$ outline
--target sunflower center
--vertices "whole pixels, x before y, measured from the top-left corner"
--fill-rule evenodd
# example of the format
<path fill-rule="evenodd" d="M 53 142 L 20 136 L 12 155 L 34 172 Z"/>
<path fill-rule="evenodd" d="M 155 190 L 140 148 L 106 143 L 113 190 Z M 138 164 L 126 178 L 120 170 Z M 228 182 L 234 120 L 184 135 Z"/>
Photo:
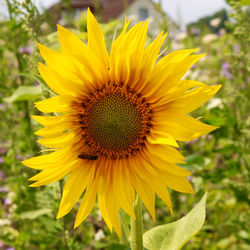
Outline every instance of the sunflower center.
<path fill-rule="evenodd" d="M 87 97 L 82 104 L 84 111 L 81 115 L 83 127 L 83 137 L 85 138 L 85 142 L 89 147 L 89 151 L 88 153 L 105 156 L 112 159 L 128 157 L 138 152 L 145 144 L 146 134 L 150 133 L 151 123 L 151 113 L 150 106 L 142 96 L 128 87 L 115 83 L 113 84 L 107 84 L 102 87 L 102 89 L 98 89 Z"/>
<path fill-rule="evenodd" d="M 93 105 L 89 110 L 88 125 L 89 132 L 93 139 L 106 149 L 119 151 L 127 149 L 133 144 L 138 137 L 141 130 L 142 124 L 142 117 L 140 111 L 127 99 L 120 93 L 115 93 L 113 94 L 108 94 L 98 100 Z"/>

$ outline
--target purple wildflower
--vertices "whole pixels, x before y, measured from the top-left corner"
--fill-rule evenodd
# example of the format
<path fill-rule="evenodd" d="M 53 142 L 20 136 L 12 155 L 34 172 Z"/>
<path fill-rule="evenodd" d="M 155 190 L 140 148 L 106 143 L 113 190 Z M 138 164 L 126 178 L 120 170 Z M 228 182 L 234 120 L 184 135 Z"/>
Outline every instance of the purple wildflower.
<path fill-rule="evenodd" d="M 20 54 L 25 54 L 29 55 L 32 54 L 33 50 L 34 49 L 30 46 L 26 46 L 24 47 L 20 47 L 18 51 L 19 51 Z"/>
<path fill-rule="evenodd" d="M 5 187 L 0 187 L 0 192 L 5 193 L 9 192 L 9 189 Z"/>
<path fill-rule="evenodd" d="M 0 110 L 1 110 L 5 111 L 6 109 L 5 105 L 1 103 L 0 106 Z"/>
<path fill-rule="evenodd" d="M 240 50 L 240 46 L 237 44 L 235 44 L 233 48 L 234 52 L 237 54 L 239 51 Z"/>
<path fill-rule="evenodd" d="M 228 62 L 224 62 L 222 65 L 222 75 L 226 77 L 226 78 L 233 79 L 233 76 L 230 71 L 230 66 Z"/>
<path fill-rule="evenodd" d="M 20 155 L 18 154 L 16 157 L 17 160 L 23 160 L 24 158 Z"/>
<path fill-rule="evenodd" d="M 11 200 L 7 198 L 5 199 L 4 200 L 3 204 L 4 206 L 5 207 L 11 204 Z"/>
<path fill-rule="evenodd" d="M 34 83 L 35 86 L 39 86 L 41 84 L 39 82 L 35 80 Z"/>

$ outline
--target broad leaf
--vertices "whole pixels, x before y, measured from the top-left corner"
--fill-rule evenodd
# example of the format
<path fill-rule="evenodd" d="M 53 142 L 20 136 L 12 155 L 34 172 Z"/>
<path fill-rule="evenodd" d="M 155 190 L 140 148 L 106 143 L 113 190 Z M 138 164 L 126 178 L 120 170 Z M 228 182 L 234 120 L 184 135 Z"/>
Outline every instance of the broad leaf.
<path fill-rule="evenodd" d="M 41 86 L 21 86 L 17 88 L 12 95 L 3 99 L 5 102 L 10 103 L 16 102 L 19 101 L 34 101 L 42 94 L 42 90 Z"/>
<path fill-rule="evenodd" d="M 153 228 L 145 233 L 143 237 L 144 245 L 146 249 L 153 250 L 172 250 L 179 249 L 193 236 L 199 231 L 203 224 L 205 220 L 205 205 L 206 201 L 207 193 L 206 193 L 199 202 L 186 216 L 175 222 Z"/>

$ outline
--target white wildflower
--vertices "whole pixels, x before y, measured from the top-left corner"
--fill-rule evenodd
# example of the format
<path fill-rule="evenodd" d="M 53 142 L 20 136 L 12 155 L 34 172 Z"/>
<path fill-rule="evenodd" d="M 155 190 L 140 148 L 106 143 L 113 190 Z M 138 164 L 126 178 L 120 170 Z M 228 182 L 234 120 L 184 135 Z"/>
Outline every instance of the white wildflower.
<path fill-rule="evenodd" d="M 102 229 L 99 229 L 95 235 L 94 237 L 96 241 L 98 241 L 104 238 L 105 238 L 105 237 L 104 233 Z"/>
<path fill-rule="evenodd" d="M 219 18 L 212 19 L 210 22 L 210 25 L 214 27 L 218 27 L 221 22 L 221 18 L 217 17 Z"/>
<path fill-rule="evenodd" d="M 207 106 L 208 111 L 209 110 L 216 107 L 223 108 L 222 104 L 222 100 L 219 98 L 212 98 L 209 102 Z"/>
<path fill-rule="evenodd" d="M 207 44 L 208 44 L 217 39 L 217 35 L 215 34 L 209 34 L 205 35 L 202 39 L 202 43 Z"/>

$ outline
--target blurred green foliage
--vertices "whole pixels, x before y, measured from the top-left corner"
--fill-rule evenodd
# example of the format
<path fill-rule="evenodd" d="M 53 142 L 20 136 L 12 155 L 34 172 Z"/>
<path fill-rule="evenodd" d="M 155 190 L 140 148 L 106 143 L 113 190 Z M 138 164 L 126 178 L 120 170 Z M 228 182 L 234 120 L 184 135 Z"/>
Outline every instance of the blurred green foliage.
<path fill-rule="evenodd" d="M 225 24 L 228 19 L 227 11 L 224 9 L 223 9 L 219 11 L 210 16 L 209 16 L 202 18 L 197 22 L 192 23 L 187 26 L 188 31 L 189 30 L 193 28 L 199 28 L 202 32 L 204 34 L 208 33 L 206 32 L 211 32 L 215 33 L 219 32 L 221 28 L 225 29 L 226 27 L 226 25 Z M 213 20 L 217 18 L 220 19 L 218 25 L 213 26 L 211 23 L 212 19 Z"/>
<path fill-rule="evenodd" d="M 227 0 L 231 7 L 228 19 L 223 20 L 223 26 L 216 27 L 217 34 L 211 38 L 209 29 L 202 30 L 200 23 L 192 24 L 186 37 L 178 40 L 174 33 L 170 35 L 168 52 L 177 48 L 189 48 L 200 47 L 202 51 L 207 52 L 207 56 L 186 74 L 186 78 L 200 81 L 210 84 L 220 83 L 224 86 L 216 96 L 192 115 L 202 117 L 203 121 L 219 127 L 216 131 L 193 142 L 181 144 L 181 149 L 188 160 L 184 167 L 191 170 L 193 174 L 191 181 L 196 191 L 195 195 L 187 195 L 171 191 L 175 214 L 171 217 L 166 206 L 161 200 L 157 199 L 156 203 L 157 225 L 169 223 L 187 214 L 204 193 L 208 191 L 206 222 L 199 233 L 183 248 L 188 249 L 249 249 L 250 239 L 249 195 L 250 191 L 249 171 L 250 165 L 250 120 L 249 109 L 250 105 L 249 66 L 249 6 L 242 6 L 243 1 Z M 37 62 L 41 60 L 35 42 L 40 42 L 55 50 L 59 49 L 55 27 L 47 18 L 46 13 L 41 14 L 30 0 L 20 1 L 8 1 L 9 19 L 0 22 L 0 151 L 0 249 L 11 247 L 18 249 L 128 249 L 128 245 L 120 243 L 116 234 L 111 234 L 105 225 L 96 207 L 86 221 L 78 229 L 72 230 L 77 208 L 60 220 L 55 220 L 64 180 L 42 188 L 29 188 L 27 179 L 36 172 L 22 166 L 20 160 L 36 155 L 44 149 L 38 147 L 33 131 L 38 130 L 38 125 L 30 120 L 30 115 L 40 113 L 34 109 L 33 100 L 40 99 L 40 90 L 35 86 L 41 84 L 44 97 L 52 95 L 39 75 L 36 68 Z M 84 13 L 77 18 L 65 17 L 66 26 L 83 40 L 87 41 L 86 17 Z M 106 38 L 108 48 L 110 48 L 114 30 L 119 34 L 123 23 L 118 19 L 102 25 Z M 145 209 L 144 217 L 145 231 L 156 225 Z M 216 18 L 224 18 L 224 11 L 222 16 L 215 16 L 209 19 L 209 23 Z"/>

